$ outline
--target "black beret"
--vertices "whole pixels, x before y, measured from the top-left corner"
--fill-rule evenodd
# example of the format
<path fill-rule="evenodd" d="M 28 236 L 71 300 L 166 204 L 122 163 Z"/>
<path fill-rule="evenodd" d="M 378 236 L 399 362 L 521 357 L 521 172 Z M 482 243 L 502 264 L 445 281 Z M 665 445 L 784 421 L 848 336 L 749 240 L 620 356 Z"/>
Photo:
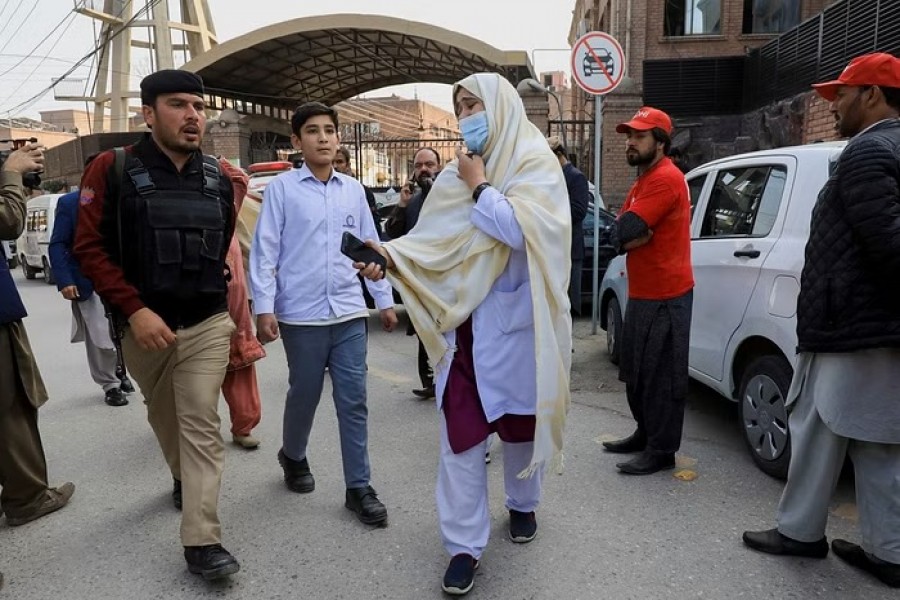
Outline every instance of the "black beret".
<path fill-rule="evenodd" d="M 171 69 L 165 69 L 153 73 L 145 77 L 140 83 L 142 105 L 152 105 L 157 97 L 162 94 L 177 93 L 185 93 L 194 94 L 202 97 L 204 93 L 204 87 L 202 79 L 199 75 L 187 71 Z"/>

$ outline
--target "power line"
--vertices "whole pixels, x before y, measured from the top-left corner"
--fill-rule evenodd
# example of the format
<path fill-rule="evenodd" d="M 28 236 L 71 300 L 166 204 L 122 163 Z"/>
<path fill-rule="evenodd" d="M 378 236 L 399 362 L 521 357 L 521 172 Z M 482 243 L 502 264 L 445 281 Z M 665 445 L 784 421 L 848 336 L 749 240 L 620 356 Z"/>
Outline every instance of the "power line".
<path fill-rule="evenodd" d="M 25 0 L 20 0 L 9 16 L 1 29 L 0 27 L 0 36 L 5 32 L 7 27 L 11 24 L 15 15 Z M 7 41 L 0 50 L 1 51 L 14 39 L 17 32 L 22 30 L 20 26 L 10 36 Z M 30 12 L 29 11 L 28 16 L 33 12 L 36 7 L 37 3 L 36 0 Z"/>
<path fill-rule="evenodd" d="M 55 33 L 57 29 L 63 25 L 67 19 L 73 19 L 76 14 L 73 9 L 43 38 L 38 43 L 28 54 L 29 56 L 34 54 L 43 43 L 47 41 L 49 37 Z M 24 58 L 11 67 L 0 73 L 0 77 L 5 75 L 22 64 L 25 60 Z M 4 46 L 0 48 L 1 53 L 9 44 L 12 39 L 11 36 Z M 37 5 L 36 1 L 28 15 L 30 16 L 31 12 L 33 12 Z"/>
<path fill-rule="evenodd" d="M 4 4 L 3 5 L 1 9 L 0 7 L 0 18 L 2 18 L 3 14 L 8 6 L 11 0 L 5 0 Z"/>
<path fill-rule="evenodd" d="M 102 50 L 105 46 L 105 44 L 95 48 L 86 55 L 77 61 L 75 65 L 67 71 L 60 77 L 56 79 L 48 86 L 33 96 L 4 112 L 10 113 L 27 108 L 71 74 L 93 56 Z M 105 40 L 107 42 L 112 40 L 123 32 L 136 20 L 144 14 L 148 13 L 152 7 L 156 5 L 160 0 L 147 0 L 146 4 L 139 10 L 119 29 Z"/>
<path fill-rule="evenodd" d="M 48 51 L 48 53 L 53 51 L 55 48 L 63 38 L 65 34 L 71 26 L 74 21 L 74 12 L 71 17 L 73 17 L 63 31 L 62 31 Z M 34 75 L 38 68 L 43 64 L 44 60 L 40 60 L 29 73 L 26 77 L 30 78 Z M 14 89 L 7 97 L 2 100 L 2 102 L 5 102 L 15 95 L 16 91 Z"/>

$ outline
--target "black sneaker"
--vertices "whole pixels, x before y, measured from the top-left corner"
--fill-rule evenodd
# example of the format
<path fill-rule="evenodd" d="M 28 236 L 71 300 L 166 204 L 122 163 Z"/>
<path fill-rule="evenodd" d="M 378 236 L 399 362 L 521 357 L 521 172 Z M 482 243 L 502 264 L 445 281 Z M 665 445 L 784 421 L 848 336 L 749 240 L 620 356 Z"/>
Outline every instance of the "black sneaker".
<path fill-rule="evenodd" d="M 135 389 L 130 379 L 126 376 L 120 380 L 120 389 L 123 393 L 127 394 L 134 393 Z"/>
<path fill-rule="evenodd" d="M 527 543 L 531 541 L 536 537 L 537 529 L 536 517 L 534 511 L 526 513 L 510 509 L 509 536 L 510 540 L 515 543 Z"/>
<path fill-rule="evenodd" d="M 346 490 L 345 501 L 345 507 L 357 514 L 360 521 L 368 525 L 375 525 L 385 527 L 387 524 L 387 510 L 383 503 L 378 499 L 376 491 L 370 485 L 363 488 L 354 488 Z"/>
<path fill-rule="evenodd" d="M 105 392 L 105 403 L 110 406 L 117 407 L 128 405 L 128 400 L 126 397 L 124 392 L 119 388 L 112 388 Z"/>
<path fill-rule="evenodd" d="M 174 507 L 178 510 L 182 510 L 182 481 L 173 478 L 173 485 L 172 498 Z"/>
<path fill-rule="evenodd" d="M 284 472 L 284 480 L 289 490 L 298 493 L 309 493 L 315 490 L 315 481 L 311 473 L 308 462 L 306 458 L 300 461 L 296 461 L 287 457 L 281 448 L 278 453 L 278 460 Z"/>
<path fill-rule="evenodd" d="M 223 578 L 236 573 L 241 569 L 237 560 L 219 544 L 200 546 L 186 546 L 184 550 L 184 556 L 190 572 L 194 574 L 200 574 L 207 580 L 213 580 Z"/>
<path fill-rule="evenodd" d="M 442 581 L 442 590 L 446 593 L 452 595 L 465 595 L 471 590 L 474 584 L 475 570 L 479 567 L 479 562 L 472 556 L 468 554 L 458 554 L 451 559 Z"/>

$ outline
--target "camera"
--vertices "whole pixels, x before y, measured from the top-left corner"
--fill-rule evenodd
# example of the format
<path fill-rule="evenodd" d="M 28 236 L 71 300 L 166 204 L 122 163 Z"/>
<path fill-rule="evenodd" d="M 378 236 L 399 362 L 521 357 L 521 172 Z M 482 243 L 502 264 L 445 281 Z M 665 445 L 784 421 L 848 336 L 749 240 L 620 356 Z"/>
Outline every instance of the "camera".
<path fill-rule="evenodd" d="M 1 168 L 10 153 L 24 146 L 29 143 L 37 143 L 37 138 L 8 139 L 0 139 L 0 143 L 6 143 L 11 144 L 12 148 L 0 151 L 0 166 Z M 23 186 L 30 189 L 39 189 L 41 185 L 40 173 L 37 171 L 22 174 Z"/>

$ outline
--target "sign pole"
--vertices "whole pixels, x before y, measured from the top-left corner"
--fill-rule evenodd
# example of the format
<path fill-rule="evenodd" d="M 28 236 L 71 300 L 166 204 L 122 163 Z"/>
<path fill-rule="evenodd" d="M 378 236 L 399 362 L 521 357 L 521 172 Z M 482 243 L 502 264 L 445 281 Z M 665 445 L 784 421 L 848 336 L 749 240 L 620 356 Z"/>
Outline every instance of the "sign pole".
<path fill-rule="evenodd" d="M 595 95 L 595 104 L 594 108 L 595 116 L 594 145 L 594 205 L 592 275 L 592 335 L 597 335 L 599 311 L 599 210 L 602 205 L 605 209 L 600 191 L 601 175 L 602 104 L 602 95 Z"/>
<path fill-rule="evenodd" d="M 604 32 L 594 31 L 582 35 L 573 45 L 571 57 L 572 77 L 579 87 L 589 94 L 594 95 L 594 181 L 595 185 L 593 217 L 592 298 L 591 316 L 592 326 L 591 334 L 596 336 L 599 322 L 599 240 L 600 236 L 599 225 L 600 207 L 606 208 L 601 193 L 601 155 L 603 95 L 613 91 L 623 79 L 627 63 L 621 44 L 613 37 Z"/>

